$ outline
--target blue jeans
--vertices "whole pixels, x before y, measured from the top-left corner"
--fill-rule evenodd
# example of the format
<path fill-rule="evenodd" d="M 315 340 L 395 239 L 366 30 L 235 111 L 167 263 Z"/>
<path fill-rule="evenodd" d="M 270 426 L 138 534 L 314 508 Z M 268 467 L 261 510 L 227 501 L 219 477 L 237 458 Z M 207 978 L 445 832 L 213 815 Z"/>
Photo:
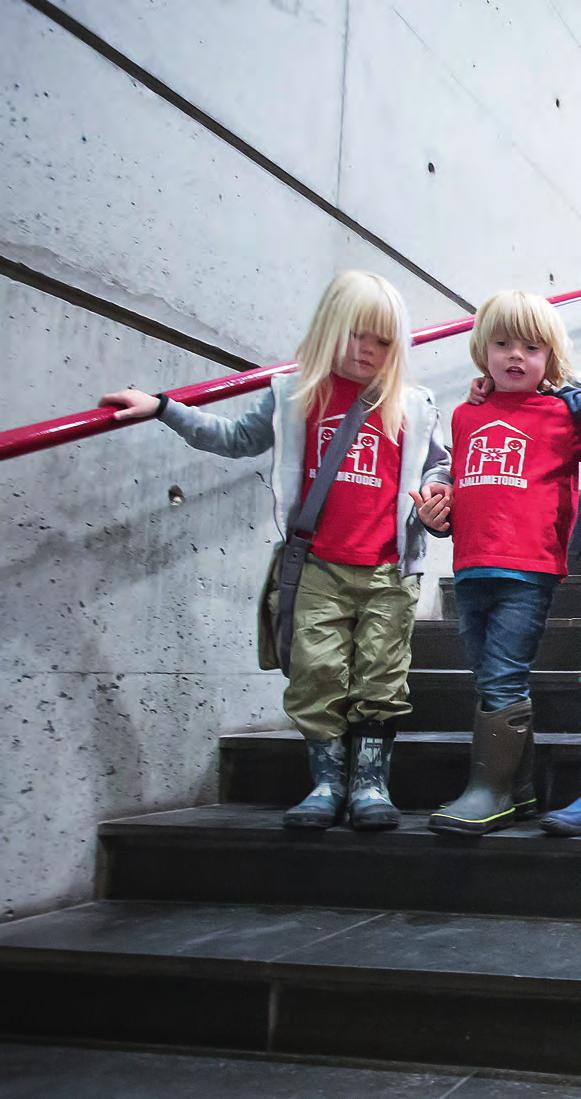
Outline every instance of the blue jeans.
<path fill-rule="evenodd" d="M 483 710 L 498 710 L 529 697 L 529 675 L 545 626 L 553 594 L 553 586 L 530 584 L 521 580 L 492 577 L 477 579 L 464 579 L 456 583 L 455 594 L 459 617 L 459 630 L 466 648 Z"/>

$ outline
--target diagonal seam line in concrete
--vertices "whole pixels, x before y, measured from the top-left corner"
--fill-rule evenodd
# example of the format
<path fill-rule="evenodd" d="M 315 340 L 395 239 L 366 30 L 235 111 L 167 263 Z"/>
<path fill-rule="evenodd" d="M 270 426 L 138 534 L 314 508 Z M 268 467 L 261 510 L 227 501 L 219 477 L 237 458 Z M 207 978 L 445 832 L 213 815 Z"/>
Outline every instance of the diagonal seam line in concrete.
<path fill-rule="evenodd" d="M 159 79 L 123 54 L 105 40 L 48 0 L 23 0 L 31 7 L 47 17 L 104 57 L 121 70 L 201 125 L 321 210 L 382 252 L 422 281 L 469 313 L 474 314 L 476 310 L 475 306 L 354 219 L 230 130 Z"/>
<path fill-rule="evenodd" d="M 0 255 L 0 275 L 43 292 L 147 335 L 170 345 L 177 346 L 189 352 L 238 371 L 256 369 L 260 364 L 237 355 L 227 350 L 175 329 L 159 321 L 64 282 L 60 281 L 37 270 Z"/>

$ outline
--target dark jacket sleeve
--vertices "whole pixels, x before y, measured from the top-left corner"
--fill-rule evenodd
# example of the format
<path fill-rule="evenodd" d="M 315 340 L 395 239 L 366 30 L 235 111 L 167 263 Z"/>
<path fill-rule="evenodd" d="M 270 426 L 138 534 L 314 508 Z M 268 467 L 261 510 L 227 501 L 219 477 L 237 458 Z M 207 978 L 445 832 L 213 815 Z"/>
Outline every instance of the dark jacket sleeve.
<path fill-rule="evenodd" d="M 575 384 L 561 387 L 561 389 L 552 391 L 553 396 L 563 399 L 567 405 L 576 423 L 581 427 L 581 385 Z M 570 544 L 570 553 L 576 557 L 581 557 L 581 510 L 580 510 Z"/>
<path fill-rule="evenodd" d="M 581 385 L 576 383 L 570 385 L 566 385 L 558 389 L 552 390 L 549 395 L 559 398 L 565 401 L 571 413 L 576 420 L 581 422 Z"/>

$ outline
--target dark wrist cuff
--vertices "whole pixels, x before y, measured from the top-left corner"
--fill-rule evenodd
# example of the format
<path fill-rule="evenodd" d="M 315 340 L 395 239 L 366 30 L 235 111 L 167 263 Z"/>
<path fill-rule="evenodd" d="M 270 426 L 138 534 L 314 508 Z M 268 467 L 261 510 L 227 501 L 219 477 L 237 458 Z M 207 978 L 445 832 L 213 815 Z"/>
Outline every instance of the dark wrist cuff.
<path fill-rule="evenodd" d="M 159 393 L 154 395 L 159 399 L 159 405 L 155 415 L 156 418 L 161 418 L 169 401 L 169 397 L 164 393 Z"/>

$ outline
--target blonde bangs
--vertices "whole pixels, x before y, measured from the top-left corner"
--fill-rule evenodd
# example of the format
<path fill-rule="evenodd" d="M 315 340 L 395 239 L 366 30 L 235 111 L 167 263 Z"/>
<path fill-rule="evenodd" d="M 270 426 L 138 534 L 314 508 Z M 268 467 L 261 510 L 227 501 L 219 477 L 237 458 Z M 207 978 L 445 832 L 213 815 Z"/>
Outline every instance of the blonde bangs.
<path fill-rule="evenodd" d="M 570 342 L 563 323 L 555 308 L 543 297 L 518 291 L 504 291 L 487 300 L 477 311 L 470 341 L 470 349 L 473 360 L 482 373 L 488 374 L 488 344 L 497 339 L 517 339 L 529 343 L 544 343 L 549 349 L 544 382 L 558 387 L 573 375 L 569 359 Z"/>
<path fill-rule="evenodd" d="M 361 271 L 346 271 L 336 277 L 324 293 L 308 332 L 297 353 L 300 375 L 296 398 L 302 400 L 307 414 L 317 405 L 319 415 L 323 417 L 330 395 L 329 377 L 335 361 L 345 356 L 351 331 L 369 331 L 390 343 L 384 367 L 376 380 L 377 399 L 372 408 L 380 408 L 385 432 L 390 439 L 396 440 L 403 421 L 403 388 L 410 342 L 409 323 L 405 306 L 398 292 L 381 276 Z"/>
<path fill-rule="evenodd" d="M 354 330 L 367 331 L 382 339 L 391 341 L 400 339 L 400 322 L 401 316 L 399 307 L 403 308 L 403 303 L 392 286 L 388 293 L 386 281 L 376 276 L 367 276 L 366 280 L 357 288 L 360 292 L 353 294 L 349 329 Z"/>

